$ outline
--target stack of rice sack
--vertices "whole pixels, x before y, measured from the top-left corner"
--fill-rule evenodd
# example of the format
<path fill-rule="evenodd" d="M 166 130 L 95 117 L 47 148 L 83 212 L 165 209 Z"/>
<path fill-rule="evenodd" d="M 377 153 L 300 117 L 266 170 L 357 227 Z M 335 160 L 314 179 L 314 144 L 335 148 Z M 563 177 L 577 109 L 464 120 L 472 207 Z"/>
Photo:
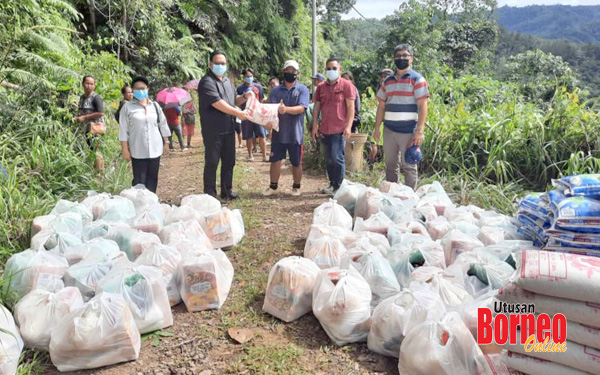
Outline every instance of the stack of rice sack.
<path fill-rule="evenodd" d="M 226 300 L 233 278 L 233 266 L 220 247 L 236 246 L 245 234 L 240 211 L 223 208 L 218 200 L 207 195 L 192 195 L 184 198 L 180 207 L 160 204 L 156 195 L 140 186 L 124 190 L 119 196 L 91 193 L 80 203 L 60 200 L 50 214 L 33 219 L 31 248 L 13 255 L 6 263 L 3 276 L 8 293 L 18 301 L 14 313 L 19 332 L 27 346 L 49 350 L 52 361 L 61 372 L 93 368 L 137 359 L 140 347 L 140 335 L 171 326 L 173 322 L 171 307 L 183 301 L 189 312 L 220 308 Z"/>
<path fill-rule="evenodd" d="M 366 341 L 372 351 L 401 359 L 398 366 L 402 374 L 474 374 L 486 367 L 475 341 L 478 307 L 490 307 L 497 291 L 507 283 L 515 267 L 513 253 L 523 248 L 535 248 L 518 230 L 518 220 L 473 206 L 456 207 L 438 182 L 423 186 L 417 192 L 401 184 L 385 182 L 376 189 L 345 180 L 333 198 L 316 208 L 304 250 L 304 257 L 290 257 L 280 260 L 270 272 L 263 310 L 288 323 L 312 311 L 331 340 L 338 345 Z"/>
<path fill-rule="evenodd" d="M 504 361 L 510 367 L 528 374 L 600 374 L 600 262 L 597 257 L 574 254 L 543 251 L 527 250 L 516 254 L 517 268 L 511 283 L 504 287 L 496 296 L 498 300 L 511 304 L 520 304 L 525 303 L 534 305 L 536 314 L 546 313 L 551 317 L 559 313 L 567 318 L 567 351 L 563 353 L 524 352 L 524 346 L 520 344 L 520 331 L 516 331 L 518 345 L 507 344 L 502 346 L 509 351 L 503 354 Z"/>
<path fill-rule="evenodd" d="M 539 193 L 530 193 L 523 198 L 519 204 L 517 215 L 519 221 L 522 225 L 519 230 L 526 238 L 532 240 L 535 245 L 539 247 L 544 247 L 548 241 L 548 237 L 546 231 L 551 225 L 550 208 L 547 194 L 537 192 Z"/>

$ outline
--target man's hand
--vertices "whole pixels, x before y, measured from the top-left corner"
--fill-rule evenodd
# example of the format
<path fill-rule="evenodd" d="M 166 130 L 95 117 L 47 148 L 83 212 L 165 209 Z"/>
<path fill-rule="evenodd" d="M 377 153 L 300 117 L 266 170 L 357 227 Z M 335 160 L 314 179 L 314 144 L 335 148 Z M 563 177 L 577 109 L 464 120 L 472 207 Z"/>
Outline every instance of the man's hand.
<path fill-rule="evenodd" d="M 376 126 L 375 129 L 373 137 L 375 141 L 375 142 L 379 143 L 380 141 L 381 136 L 380 131 L 380 126 Z"/>
<path fill-rule="evenodd" d="M 76 115 L 75 120 L 79 122 L 83 122 L 84 121 L 83 116 L 77 116 Z"/>
<path fill-rule="evenodd" d="M 242 121 L 246 121 L 250 119 L 249 118 L 246 112 L 240 110 L 238 114 L 236 114 L 236 117 Z"/>
<path fill-rule="evenodd" d="M 279 104 L 278 110 L 279 114 L 285 114 L 286 112 L 286 107 L 283 102 L 283 100 L 281 100 Z"/>
<path fill-rule="evenodd" d="M 129 150 L 127 149 L 123 149 L 122 152 L 122 158 L 125 160 L 130 162 L 131 160 L 131 155 Z"/>
<path fill-rule="evenodd" d="M 242 94 L 243 97 L 247 99 L 251 97 L 253 95 L 253 91 L 251 90 L 249 90 Z"/>
<path fill-rule="evenodd" d="M 348 140 L 350 138 L 351 132 L 351 127 L 348 127 L 344 129 L 343 134 L 343 138 L 344 140 Z"/>
<path fill-rule="evenodd" d="M 163 155 L 169 155 L 170 151 L 170 148 L 168 143 L 165 143 L 163 146 Z"/>
<path fill-rule="evenodd" d="M 311 134 L 313 141 L 315 141 L 316 142 L 318 134 L 318 126 L 314 124 L 313 123 L 313 128 Z"/>
<path fill-rule="evenodd" d="M 424 140 L 424 133 L 422 132 L 417 132 L 415 133 L 410 145 L 413 146 L 411 145 L 421 146 Z"/>

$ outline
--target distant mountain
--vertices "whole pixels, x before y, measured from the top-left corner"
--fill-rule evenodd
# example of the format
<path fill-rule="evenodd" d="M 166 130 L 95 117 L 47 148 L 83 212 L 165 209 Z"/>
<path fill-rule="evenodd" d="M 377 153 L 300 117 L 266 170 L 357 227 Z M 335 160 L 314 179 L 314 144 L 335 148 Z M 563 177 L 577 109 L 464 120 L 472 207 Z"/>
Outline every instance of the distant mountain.
<path fill-rule="evenodd" d="M 511 7 L 505 6 L 497 9 L 498 22 L 510 31 L 529 34 L 549 39 L 565 39 L 577 42 L 600 44 L 600 6 L 571 6 L 563 5 L 541 6 L 536 5 L 524 7 Z"/>

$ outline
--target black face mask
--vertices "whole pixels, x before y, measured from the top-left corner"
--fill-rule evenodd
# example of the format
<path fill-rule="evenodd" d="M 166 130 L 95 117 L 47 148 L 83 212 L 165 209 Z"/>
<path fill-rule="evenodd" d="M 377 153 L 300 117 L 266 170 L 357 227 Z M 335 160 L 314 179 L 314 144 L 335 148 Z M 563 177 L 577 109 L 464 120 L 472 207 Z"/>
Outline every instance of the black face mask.
<path fill-rule="evenodd" d="M 292 83 L 296 81 L 297 77 L 297 75 L 293 73 L 284 73 L 283 76 L 285 81 L 289 83 Z"/>
<path fill-rule="evenodd" d="M 403 59 L 395 59 L 395 64 L 399 70 L 403 70 L 409 67 L 409 60 Z"/>

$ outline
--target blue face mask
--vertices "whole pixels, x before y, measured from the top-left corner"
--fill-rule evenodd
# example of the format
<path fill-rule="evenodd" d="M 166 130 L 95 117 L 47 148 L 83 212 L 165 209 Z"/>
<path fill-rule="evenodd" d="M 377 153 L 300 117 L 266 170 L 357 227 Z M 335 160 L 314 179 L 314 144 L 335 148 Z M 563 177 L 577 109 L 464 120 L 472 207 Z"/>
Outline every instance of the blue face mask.
<path fill-rule="evenodd" d="M 227 65 L 225 64 L 213 64 L 212 71 L 216 76 L 223 76 L 225 73 L 227 69 Z"/>
<path fill-rule="evenodd" d="M 245 82 L 249 84 L 253 83 L 253 76 L 249 77 L 245 77 L 244 80 Z"/>
<path fill-rule="evenodd" d="M 334 81 L 338 79 L 339 77 L 339 71 L 337 70 L 327 70 L 326 73 L 327 78 L 331 81 Z"/>
<path fill-rule="evenodd" d="M 139 101 L 146 99 L 148 96 L 148 90 L 133 90 L 133 97 Z"/>

